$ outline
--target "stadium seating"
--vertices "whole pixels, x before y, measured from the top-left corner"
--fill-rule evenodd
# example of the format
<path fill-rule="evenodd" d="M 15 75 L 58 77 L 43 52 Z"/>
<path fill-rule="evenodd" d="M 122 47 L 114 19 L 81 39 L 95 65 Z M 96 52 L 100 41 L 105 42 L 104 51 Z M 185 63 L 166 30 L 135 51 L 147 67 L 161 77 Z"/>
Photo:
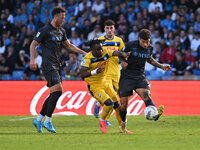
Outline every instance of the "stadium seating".
<path fill-rule="evenodd" d="M 14 70 L 12 74 L 12 79 L 15 80 L 23 80 L 23 78 L 24 72 L 20 70 Z"/>
<path fill-rule="evenodd" d="M 145 70 L 145 74 L 146 76 L 150 76 L 150 72 L 147 70 Z"/>
<path fill-rule="evenodd" d="M 163 72 L 160 70 L 153 70 L 150 72 L 150 76 L 147 78 L 150 80 L 160 80 L 163 75 Z"/>
<path fill-rule="evenodd" d="M 1 80 L 7 81 L 8 80 L 12 80 L 12 76 L 8 74 L 4 74 L 6 75 L 2 75 Z"/>
<path fill-rule="evenodd" d="M 164 74 L 164 76 L 171 76 L 172 72 L 173 71 L 165 71 Z"/>
<path fill-rule="evenodd" d="M 31 80 L 36 80 L 36 75 L 35 74 L 31 74 L 30 79 Z"/>
<path fill-rule="evenodd" d="M 200 69 L 194 69 L 193 72 L 194 75 L 200 76 Z"/>

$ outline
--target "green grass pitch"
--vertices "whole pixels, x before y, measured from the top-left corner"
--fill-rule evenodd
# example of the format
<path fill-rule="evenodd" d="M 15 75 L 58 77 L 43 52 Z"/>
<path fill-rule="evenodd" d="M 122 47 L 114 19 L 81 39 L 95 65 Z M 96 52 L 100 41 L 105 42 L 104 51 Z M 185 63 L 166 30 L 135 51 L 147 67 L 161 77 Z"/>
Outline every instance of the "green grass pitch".
<path fill-rule="evenodd" d="M 162 116 L 158 122 L 146 120 L 143 116 L 128 116 L 128 129 L 135 133 L 131 135 L 118 133 L 118 127 L 117 122 L 114 116 L 111 117 L 110 122 L 115 126 L 107 128 L 107 134 L 102 134 L 99 129 L 98 120 L 92 116 L 54 116 L 52 122 L 57 132 L 56 134 L 50 133 L 47 130 L 43 129 L 44 133 L 42 134 L 37 133 L 35 128 L 32 124 L 32 120 L 34 116 L 0 116 L 0 150 L 200 150 L 200 116 Z"/>

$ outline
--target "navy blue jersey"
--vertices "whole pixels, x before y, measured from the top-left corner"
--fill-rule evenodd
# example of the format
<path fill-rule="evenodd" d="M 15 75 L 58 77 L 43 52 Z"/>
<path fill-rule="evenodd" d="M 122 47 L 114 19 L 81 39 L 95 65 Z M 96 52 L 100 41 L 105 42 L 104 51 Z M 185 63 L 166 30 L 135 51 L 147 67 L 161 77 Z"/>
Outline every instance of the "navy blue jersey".
<path fill-rule="evenodd" d="M 149 45 L 148 48 L 145 49 L 139 45 L 139 40 L 135 40 L 137 41 L 128 42 L 126 46 L 125 52 L 131 52 L 131 53 L 127 61 L 128 65 L 126 69 L 127 70 L 122 70 L 122 72 L 121 72 L 123 76 L 128 76 L 130 77 L 140 75 L 144 75 L 144 72 L 145 64 L 147 60 L 152 54 L 153 49 L 152 45 Z"/>
<path fill-rule="evenodd" d="M 42 50 L 42 68 L 43 68 L 50 71 L 52 69 L 57 69 L 61 66 L 60 57 L 60 53 L 63 41 L 67 40 L 66 34 L 64 29 L 62 27 L 56 28 L 54 28 L 51 24 L 47 24 L 39 30 L 34 38 L 40 45 Z"/>

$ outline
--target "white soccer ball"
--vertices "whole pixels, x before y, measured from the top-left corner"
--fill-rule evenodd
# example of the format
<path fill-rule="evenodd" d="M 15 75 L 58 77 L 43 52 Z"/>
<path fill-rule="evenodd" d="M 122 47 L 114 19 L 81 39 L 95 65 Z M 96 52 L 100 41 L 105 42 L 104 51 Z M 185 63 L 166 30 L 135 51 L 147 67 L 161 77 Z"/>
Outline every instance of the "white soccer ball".
<path fill-rule="evenodd" d="M 158 113 L 158 111 L 156 107 L 154 106 L 149 106 L 145 108 L 143 113 L 145 118 L 149 120 L 153 120 L 157 117 Z"/>

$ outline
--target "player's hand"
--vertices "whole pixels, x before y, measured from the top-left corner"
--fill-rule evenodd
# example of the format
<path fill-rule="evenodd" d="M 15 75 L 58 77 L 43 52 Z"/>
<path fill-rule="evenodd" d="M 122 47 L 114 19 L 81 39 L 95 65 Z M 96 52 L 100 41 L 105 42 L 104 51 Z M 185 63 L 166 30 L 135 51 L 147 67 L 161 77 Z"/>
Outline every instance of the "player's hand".
<path fill-rule="evenodd" d="M 96 72 L 97 72 L 98 75 L 99 73 L 103 72 L 104 68 L 98 68 Z"/>
<path fill-rule="evenodd" d="M 126 54 L 126 52 L 122 52 L 122 56 L 123 56 L 125 60 L 127 60 L 131 52 L 127 52 Z"/>
<path fill-rule="evenodd" d="M 37 65 L 35 61 L 34 59 L 34 61 L 30 61 L 30 69 L 34 71 L 37 69 Z"/>
<path fill-rule="evenodd" d="M 171 70 L 171 69 L 170 65 L 166 64 L 168 65 L 162 65 L 162 68 L 161 69 L 165 71 L 167 71 Z"/>
<path fill-rule="evenodd" d="M 126 69 L 128 65 L 128 63 L 126 62 L 121 62 L 121 66 L 123 70 L 127 70 Z"/>

